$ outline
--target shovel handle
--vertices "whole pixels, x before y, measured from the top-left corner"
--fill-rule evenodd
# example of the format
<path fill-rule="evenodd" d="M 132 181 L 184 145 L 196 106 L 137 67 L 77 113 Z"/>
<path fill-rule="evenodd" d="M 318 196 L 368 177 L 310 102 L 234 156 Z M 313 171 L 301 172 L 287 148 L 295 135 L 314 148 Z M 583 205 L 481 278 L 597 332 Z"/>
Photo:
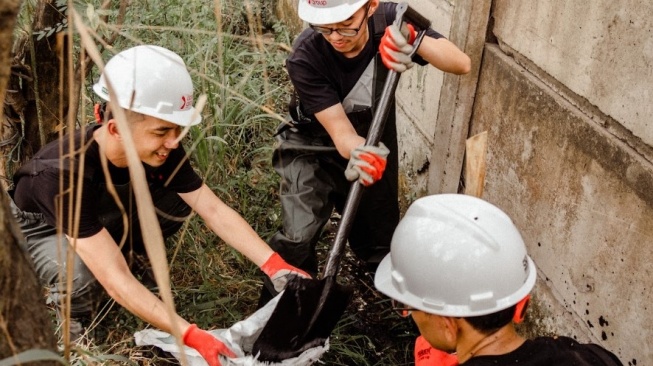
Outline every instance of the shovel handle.
<path fill-rule="evenodd" d="M 348 236 L 360 202 L 364 186 L 355 180 L 351 185 L 342 213 L 343 212 L 333 244 L 329 253 L 322 278 L 326 278 L 337 274 L 340 262 Z M 378 145 L 384 130 L 389 110 L 389 106 L 393 99 L 398 83 L 400 74 L 394 70 L 390 70 L 386 78 L 380 99 L 376 108 L 366 139 L 365 145 Z M 400 3 L 397 7 L 397 13 L 394 23 L 400 25 L 405 19 L 422 29 L 418 34 L 413 44 L 413 51 L 410 56 L 412 57 L 421 43 L 425 34 L 426 30 L 430 25 L 430 21 L 408 6 L 407 3 Z"/>
<path fill-rule="evenodd" d="M 406 2 L 402 2 L 397 5 L 396 10 L 396 15 L 394 23 L 399 26 L 400 26 L 403 21 L 407 21 L 416 26 L 420 29 L 424 30 L 431 26 L 431 21 L 424 17 L 419 13 L 415 10 L 410 7 Z"/>

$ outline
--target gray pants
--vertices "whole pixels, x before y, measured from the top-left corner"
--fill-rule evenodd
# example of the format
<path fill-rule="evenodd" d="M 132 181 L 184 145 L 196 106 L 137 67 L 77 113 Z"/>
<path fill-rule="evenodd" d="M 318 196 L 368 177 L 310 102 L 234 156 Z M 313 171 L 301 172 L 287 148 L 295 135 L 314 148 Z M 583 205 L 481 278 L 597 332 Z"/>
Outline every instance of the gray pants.
<path fill-rule="evenodd" d="M 59 306 L 66 295 L 66 272 L 68 251 L 72 248 L 64 235 L 58 235 L 55 227 L 46 223 L 42 214 L 21 211 L 10 197 L 12 212 L 26 240 L 21 245 L 31 257 L 41 284 L 49 289 L 49 299 Z M 73 252 L 72 286 L 70 290 L 71 302 L 71 317 L 83 317 L 91 314 L 105 293 L 93 275 L 77 254 Z M 160 188 L 151 188 L 151 193 L 158 212 L 158 219 L 164 238 L 169 237 L 178 231 L 184 220 L 191 212 L 190 207 L 174 192 Z M 125 206 L 129 208 L 130 230 L 129 243 L 121 249 L 133 271 L 147 271 L 143 267 L 148 266 L 136 209 L 128 204 L 131 191 L 128 185 L 115 187 Z M 122 213 L 107 193 L 104 197 L 99 197 L 98 202 L 101 207 L 100 220 L 117 243 L 121 239 L 123 230 Z M 156 285 L 143 283 L 147 286 Z"/>
<path fill-rule="evenodd" d="M 11 210 L 26 240 L 20 245 L 31 257 L 41 284 L 47 287 L 49 291 L 49 299 L 57 305 L 64 301 L 67 293 L 66 286 L 66 273 L 68 253 L 70 247 L 67 238 L 63 235 L 58 235 L 55 228 L 47 224 L 40 213 L 23 212 L 10 200 Z M 95 278 L 77 254 L 73 253 L 72 259 L 73 269 L 72 285 L 70 290 L 71 302 L 71 317 L 77 317 L 85 316 L 91 313 L 101 293 L 101 288 Z"/>
<path fill-rule="evenodd" d="M 268 241 L 269 245 L 289 263 L 302 269 L 314 276 L 317 275 L 318 266 L 315 248 L 325 225 L 330 218 L 334 208 L 340 212 L 344 206 L 351 184 L 343 175 L 348 161 L 339 155 L 329 137 L 313 137 L 287 130 L 278 135 L 278 145 L 273 156 L 273 166 L 281 178 L 280 196 L 283 218 L 283 228 L 272 236 Z M 375 270 L 381 260 L 389 251 L 391 238 L 399 219 L 398 192 L 398 168 L 396 134 L 394 130 L 387 130 L 383 141 L 391 150 L 386 170 L 382 179 L 371 186 L 365 188 L 348 238 L 349 246 L 359 259 L 367 263 L 371 270 Z M 271 292 L 272 286 L 265 277 L 265 288 Z"/>

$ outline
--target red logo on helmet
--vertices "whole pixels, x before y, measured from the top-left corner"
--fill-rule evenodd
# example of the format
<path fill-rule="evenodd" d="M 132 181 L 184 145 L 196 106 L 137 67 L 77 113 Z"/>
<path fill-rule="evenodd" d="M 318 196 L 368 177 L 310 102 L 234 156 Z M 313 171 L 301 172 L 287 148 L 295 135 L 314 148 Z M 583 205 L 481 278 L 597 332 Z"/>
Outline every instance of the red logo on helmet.
<path fill-rule="evenodd" d="M 192 95 L 186 95 L 181 97 L 182 101 L 181 107 L 180 108 L 181 110 L 185 110 L 189 109 L 192 105 L 193 101 L 193 99 Z"/>

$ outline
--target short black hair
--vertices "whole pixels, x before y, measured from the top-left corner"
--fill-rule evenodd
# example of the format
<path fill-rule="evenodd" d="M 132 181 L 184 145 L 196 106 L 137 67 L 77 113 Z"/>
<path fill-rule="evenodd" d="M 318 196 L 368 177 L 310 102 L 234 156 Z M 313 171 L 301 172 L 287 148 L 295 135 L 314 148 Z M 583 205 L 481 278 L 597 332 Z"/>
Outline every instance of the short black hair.
<path fill-rule="evenodd" d="M 488 315 L 472 317 L 465 317 L 464 319 L 476 330 L 486 335 L 490 335 L 511 322 L 513 318 L 516 308 L 516 304 L 506 309 Z"/>
<path fill-rule="evenodd" d="M 112 106 L 111 102 L 106 101 L 101 103 L 96 104 L 95 111 L 96 122 L 99 124 L 114 118 L 112 111 Z M 144 119 L 146 115 L 142 113 L 133 111 L 123 107 L 123 111 L 128 121 L 139 121 Z"/>

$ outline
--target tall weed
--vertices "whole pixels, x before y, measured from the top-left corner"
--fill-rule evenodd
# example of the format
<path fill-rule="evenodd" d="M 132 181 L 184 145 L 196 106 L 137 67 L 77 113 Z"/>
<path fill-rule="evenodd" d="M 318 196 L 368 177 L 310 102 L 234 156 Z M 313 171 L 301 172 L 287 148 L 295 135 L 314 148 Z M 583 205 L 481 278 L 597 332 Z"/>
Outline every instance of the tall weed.
<path fill-rule="evenodd" d="M 87 2 L 76 0 L 74 6 L 88 16 L 88 24 L 94 26 L 100 35 L 118 31 L 119 37 L 105 51 L 105 61 L 120 50 L 139 44 L 156 44 L 170 49 L 182 56 L 191 72 L 196 96 L 207 95 L 207 106 L 203 112 L 203 122 L 193 128 L 183 143 L 191 155 L 191 162 L 210 188 L 230 206 L 240 213 L 264 240 L 279 228 L 281 219 L 278 198 L 278 177 L 270 165 L 276 127 L 281 123 L 290 86 L 282 64 L 293 37 L 279 21 L 263 17 L 263 8 L 272 2 L 235 0 L 197 1 L 141 0 L 130 3 L 123 26 L 114 25 L 117 10 L 99 11 L 100 1 Z M 176 308 L 180 315 L 204 328 L 226 328 L 254 312 L 261 284 L 259 270 L 239 253 L 226 246 L 196 217 L 192 217 L 176 236 L 167 242 L 171 281 Z M 414 330 L 397 318 L 384 319 L 400 329 L 395 353 L 394 345 L 385 345 L 380 349 L 374 345 L 377 334 L 367 334 L 360 326 L 361 318 L 348 316 L 342 320 L 331 341 L 332 349 L 327 356 L 327 363 L 345 365 L 408 364 L 411 357 L 409 346 Z M 95 329 L 94 340 L 88 348 L 79 348 L 73 364 L 115 363 L 108 355 L 123 356 L 143 364 L 166 364 L 169 359 L 153 350 L 135 348 L 132 342 L 132 333 L 148 326 L 118 306 L 110 306 L 101 316 L 105 318 Z M 96 70 L 88 77 L 86 91 L 87 98 L 94 99 L 90 86 L 99 78 Z M 366 311 L 388 308 L 378 298 Z M 109 15 L 109 23 L 100 22 L 100 15 Z M 88 111 L 82 111 L 81 120 L 89 120 Z"/>

